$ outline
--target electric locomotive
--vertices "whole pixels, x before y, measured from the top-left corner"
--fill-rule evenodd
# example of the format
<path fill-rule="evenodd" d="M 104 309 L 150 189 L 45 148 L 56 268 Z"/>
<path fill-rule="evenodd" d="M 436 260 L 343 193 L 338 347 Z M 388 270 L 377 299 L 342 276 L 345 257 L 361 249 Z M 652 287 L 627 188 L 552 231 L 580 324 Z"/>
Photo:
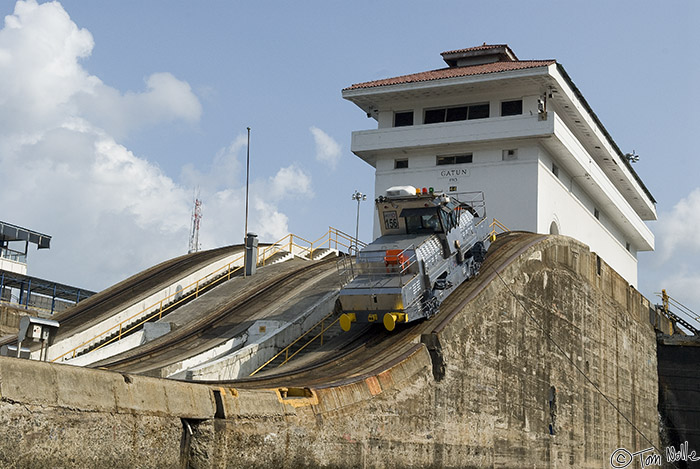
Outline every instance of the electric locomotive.
<path fill-rule="evenodd" d="M 341 329 L 349 331 L 353 323 L 369 323 L 382 321 L 387 330 L 393 331 L 397 323 L 405 323 L 430 317 L 437 313 L 443 300 L 463 282 L 477 274 L 489 244 L 489 237 L 483 193 L 464 193 L 454 196 L 408 186 L 397 186 L 389 189 L 375 201 L 382 235 L 358 253 L 355 261 L 348 268 L 351 280 L 341 289 L 339 298 L 343 312 L 340 318 Z"/>

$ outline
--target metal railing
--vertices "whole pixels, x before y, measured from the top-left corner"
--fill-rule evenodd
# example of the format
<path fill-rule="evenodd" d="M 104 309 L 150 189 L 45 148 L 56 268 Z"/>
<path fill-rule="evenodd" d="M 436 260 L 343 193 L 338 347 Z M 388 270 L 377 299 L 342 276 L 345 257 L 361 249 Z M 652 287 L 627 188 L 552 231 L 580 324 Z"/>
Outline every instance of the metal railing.
<path fill-rule="evenodd" d="M 70 354 L 73 359 L 78 353 L 88 348 L 93 344 L 100 343 L 88 352 L 96 350 L 117 341 L 149 321 L 162 318 L 164 314 L 193 298 L 197 298 L 203 289 L 212 287 L 220 282 L 230 279 L 233 274 L 244 268 L 243 264 L 234 268 L 234 263 L 243 261 L 245 255 L 241 255 L 215 271 L 210 273 L 163 299 L 143 309 L 68 351 L 50 361 L 54 362 Z M 291 233 L 267 248 L 258 257 L 258 263 L 264 266 L 266 260 L 286 247 L 292 254 L 297 246 L 297 256 L 311 260 L 315 250 L 327 245 L 331 249 L 338 246 L 349 247 L 355 242 L 354 238 L 339 230 L 331 227 L 325 234 L 312 243 Z M 294 240 L 306 242 L 309 246 L 300 246 Z M 367 244 L 359 242 L 362 247 Z M 144 315 L 142 319 L 135 319 Z M 305 252 L 309 257 L 303 255 Z M 151 315 L 147 313 L 153 311 Z"/>
<path fill-rule="evenodd" d="M 276 367 L 279 367 L 285 364 L 313 342 L 320 338 L 320 345 L 323 345 L 323 334 L 340 320 L 339 316 L 325 327 L 324 324 L 331 319 L 335 312 L 331 312 L 314 325 L 302 335 L 287 346 L 250 374 L 249 376 L 253 376 L 284 354 L 286 358 Z M 315 330 L 320 325 L 320 331 L 299 348 L 290 355 L 290 349 Z"/>
<path fill-rule="evenodd" d="M 499 229 L 502 233 L 505 232 L 510 232 L 510 229 L 505 226 L 505 225 L 495 218 L 493 218 L 493 222 L 488 226 L 492 229 L 491 230 L 489 235 L 491 242 L 495 241 L 497 234 L 497 229 Z"/>
<path fill-rule="evenodd" d="M 416 250 L 413 244 L 399 252 L 387 251 L 378 251 L 366 252 L 357 257 L 353 263 L 352 259 L 342 259 L 337 263 L 337 267 L 341 282 L 345 286 L 358 276 L 362 275 L 371 284 L 390 278 L 398 278 L 398 287 L 404 287 L 404 277 L 409 276 L 411 280 L 418 272 Z M 356 288 L 368 288 L 367 284 L 358 284 Z"/>
<path fill-rule="evenodd" d="M 143 309 L 135 314 L 66 352 L 50 361 L 54 362 L 70 354 L 72 359 L 76 357 L 80 349 L 87 348 L 92 344 L 96 343 L 103 339 L 107 339 L 102 343 L 91 349 L 90 352 L 101 348 L 120 339 L 144 324 L 156 318 L 160 319 L 163 315 L 188 300 L 199 296 L 203 289 L 211 287 L 222 281 L 230 279 L 235 272 L 243 269 L 243 265 L 234 268 L 234 263 L 242 261 L 245 256 L 241 255 L 227 264 L 155 303 Z M 136 318 L 149 312 L 150 310 L 155 312 L 139 320 L 133 324 L 129 324 Z M 190 292 L 183 295 L 185 291 Z M 111 334 L 114 337 L 108 338 Z"/>
<path fill-rule="evenodd" d="M 675 322 L 678 322 L 686 328 L 693 334 L 697 335 L 700 330 L 700 316 L 689 308 L 667 294 L 666 290 L 664 289 L 660 292 L 654 293 L 662 299 L 662 310 L 667 318 Z M 674 305 L 675 312 L 670 311 L 670 305 Z M 688 321 L 694 321 L 692 323 Z"/>
<path fill-rule="evenodd" d="M 16 262 L 26 264 L 26 260 L 27 256 L 26 253 L 21 252 L 17 251 L 7 248 L 0 248 L 0 257 L 6 259 Z"/>
<path fill-rule="evenodd" d="M 266 265 L 275 254 L 282 253 L 290 253 L 295 256 L 310 260 L 312 260 L 315 252 L 320 249 L 324 248 L 340 250 L 340 246 L 349 250 L 356 246 L 354 237 L 332 227 L 329 227 L 328 231 L 316 240 L 312 242 L 296 235 L 289 234 L 266 248 L 258 256 L 258 265 Z M 367 244 L 357 240 L 357 245 L 364 248 Z"/>

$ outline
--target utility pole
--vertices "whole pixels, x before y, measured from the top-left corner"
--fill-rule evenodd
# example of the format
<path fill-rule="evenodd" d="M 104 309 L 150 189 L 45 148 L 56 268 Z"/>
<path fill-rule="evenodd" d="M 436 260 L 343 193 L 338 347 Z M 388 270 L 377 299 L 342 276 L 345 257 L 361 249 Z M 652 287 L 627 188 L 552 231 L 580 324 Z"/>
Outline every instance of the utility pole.
<path fill-rule="evenodd" d="M 246 276 L 246 270 L 245 268 L 247 260 L 247 251 L 246 242 L 248 230 L 248 222 L 249 200 L 249 180 L 250 158 L 250 134 L 251 128 L 247 126 L 247 147 L 246 170 L 246 185 L 245 208 L 245 225 L 243 242 L 244 250 L 244 279 Z"/>

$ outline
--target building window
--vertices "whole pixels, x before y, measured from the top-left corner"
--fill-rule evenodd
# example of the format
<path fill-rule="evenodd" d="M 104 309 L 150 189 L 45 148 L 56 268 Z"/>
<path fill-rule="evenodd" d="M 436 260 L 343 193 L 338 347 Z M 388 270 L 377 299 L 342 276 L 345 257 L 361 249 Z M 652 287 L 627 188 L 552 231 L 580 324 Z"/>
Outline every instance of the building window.
<path fill-rule="evenodd" d="M 413 125 L 413 111 L 407 111 L 405 112 L 396 112 L 394 115 L 394 127 L 411 126 Z"/>
<path fill-rule="evenodd" d="M 469 108 L 469 112 L 468 119 L 480 119 L 489 117 L 489 105 L 487 102 L 486 104 L 470 105 Z"/>
<path fill-rule="evenodd" d="M 502 151 L 502 157 L 503 161 L 507 161 L 516 160 L 517 158 L 517 149 L 507 149 Z"/>
<path fill-rule="evenodd" d="M 397 169 L 403 169 L 408 168 L 408 159 L 396 159 L 394 168 Z"/>
<path fill-rule="evenodd" d="M 552 172 L 558 179 L 559 175 L 559 169 L 557 165 L 556 164 L 552 164 Z"/>
<path fill-rule="evenodd" d="M 631 246 L 630 242 L 626 242 L 626 250 L 629 252 L 631 252 Z"/>
<path fill-rule="evenodd" d="M 595 208 L 594 209 L 594 217 L 599 220 L 600 220 L 600 213 L 599 209 Z"/>
<path fill-rule="evenodd" d="M 436 165 L 446 165 L 461 164 L 472 163 L 472 153 L 460 155 L 440 156 L 436 156 Z"/>
<path fill-rule="evenodd" d="M 475 119 L 489 118 L 489 103 L 485 104 L 477 104 L 462 106 L 426 110 L 424 114 L 424 124 L 460 121 Z"/>
<path fill-rule="evenodd" d="M 597 275 L 601 275 L 602 266 L 602 262 L 600 257 L 597 254 L 596 256 L 596 271 Z"/>
<path fill-rule="evenodd" d="M 511 101 L 505 101 L 501 103 L 501 116 L 505 116 L 520 115 L 522 114 L 522 100 L 515 100 Z"/>

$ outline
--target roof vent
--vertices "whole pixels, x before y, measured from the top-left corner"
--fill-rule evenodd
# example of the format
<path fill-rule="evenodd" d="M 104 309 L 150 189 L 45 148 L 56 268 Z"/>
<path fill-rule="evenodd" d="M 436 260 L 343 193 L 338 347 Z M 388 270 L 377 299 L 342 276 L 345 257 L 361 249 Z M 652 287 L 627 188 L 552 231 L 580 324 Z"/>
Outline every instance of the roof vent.
<path fill-rule="evenodd" d="M 451 67 L 458 67 L 483 64 L 505 61 L 511 62 L 519 60 L 507 44 L 493 45 L 487 45 L 485 42 L 483 45 L 475 47 L 464 49 L 449 51 L 441 53 L 444 61 Z"/>

